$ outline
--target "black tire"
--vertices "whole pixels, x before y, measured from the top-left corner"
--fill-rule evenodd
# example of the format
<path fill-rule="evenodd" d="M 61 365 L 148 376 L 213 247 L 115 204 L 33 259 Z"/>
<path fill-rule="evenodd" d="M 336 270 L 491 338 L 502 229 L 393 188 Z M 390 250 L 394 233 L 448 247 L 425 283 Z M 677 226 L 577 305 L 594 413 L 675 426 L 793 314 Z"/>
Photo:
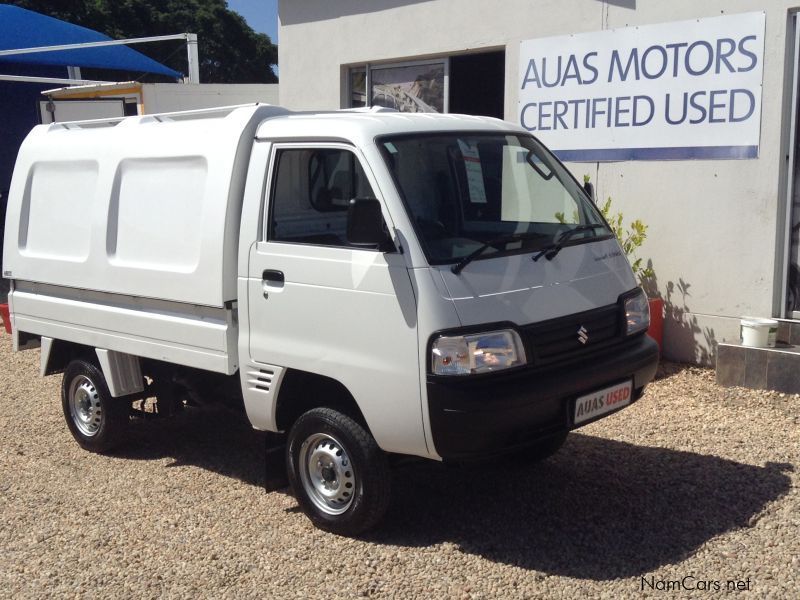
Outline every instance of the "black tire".
<path fill-rule="evenodd" d="M 287 474 L 294 494 L 302 510 L 318 528 L 343 536 L 355 536 L 375 526 L 384 515 L 388 507 L 390 495 L 390 473 L 386 457 L 369 432 L 361 425 L 348 416 L 328 408 L 317 408 L 304 413 L 291 428 L 286 447 Z"/>
<path fill-rule="evenodd" d="M 79 445 L 86 450 L 100 453 L 109 451 L 124 441 L 129 420 L 131 403 L 124 398 L 113 398 L 109 391 L 104 377 L 98 366 L 84 359 L 76 359 L 71 361 L 64 372 L 62 383 L 62 407 L 69 430 Z"/>

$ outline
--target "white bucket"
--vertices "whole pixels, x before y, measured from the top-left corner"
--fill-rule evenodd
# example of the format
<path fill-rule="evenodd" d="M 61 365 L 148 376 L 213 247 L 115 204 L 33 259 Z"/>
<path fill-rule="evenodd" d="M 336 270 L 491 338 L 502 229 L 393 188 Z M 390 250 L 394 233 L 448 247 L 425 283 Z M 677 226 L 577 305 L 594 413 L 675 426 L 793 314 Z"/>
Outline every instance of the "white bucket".
<path fill-rule="evenodd" d="M 743 346 L 750 347 L 775 347 L 778 328 L 778 321 L 771 319 L 748 317 L 743 317 L 740 322 L 741 342 Z"/>

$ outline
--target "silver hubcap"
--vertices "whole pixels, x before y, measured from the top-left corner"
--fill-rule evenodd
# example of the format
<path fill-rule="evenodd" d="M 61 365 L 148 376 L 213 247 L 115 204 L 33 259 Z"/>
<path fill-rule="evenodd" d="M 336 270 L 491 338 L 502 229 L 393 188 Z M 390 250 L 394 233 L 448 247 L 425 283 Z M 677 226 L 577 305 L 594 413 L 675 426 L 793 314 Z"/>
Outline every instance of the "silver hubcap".
<path fill-rule="evenodd" d="M 102 420 L 102 409 L 99 395 L 93 383 L 86 376 L 78 376 L 73 379 L 70 385 L 69 394 L 70 413 L 74 424 L 83 435 L 90 437 L 96 435 L 100 428 Z"/>
<path fill-rule="evenodd" d="M 329 515 L 338 515 L 344 513 L 351 505 L 354 497 L 356 481 L 355 474 L 348 456 L 342 444 L 328 434 L 313 434 L 302 443 L 299 455 L 299 464 L 300 476 L 305 492 L 318 509 Z"/>

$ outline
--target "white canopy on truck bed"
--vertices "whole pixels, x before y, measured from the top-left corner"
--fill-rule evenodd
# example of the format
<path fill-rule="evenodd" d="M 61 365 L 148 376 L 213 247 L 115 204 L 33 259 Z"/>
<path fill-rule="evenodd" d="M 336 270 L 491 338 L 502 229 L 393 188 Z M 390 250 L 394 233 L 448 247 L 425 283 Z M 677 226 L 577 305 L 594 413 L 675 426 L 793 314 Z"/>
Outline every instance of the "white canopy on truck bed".
<path fill-rule="evenodd" d="M 21 146 L 10 190 L 5 233 L 4 276 L 17 280 L 214 307 L 236 299 L 237 247 L 242 196 L 252 141 L 258 124 L 270 116 L 288 113 L 286 109 L 268 105 L 250 105 L 192 112 L 44 125 L 34 128 Z"/>

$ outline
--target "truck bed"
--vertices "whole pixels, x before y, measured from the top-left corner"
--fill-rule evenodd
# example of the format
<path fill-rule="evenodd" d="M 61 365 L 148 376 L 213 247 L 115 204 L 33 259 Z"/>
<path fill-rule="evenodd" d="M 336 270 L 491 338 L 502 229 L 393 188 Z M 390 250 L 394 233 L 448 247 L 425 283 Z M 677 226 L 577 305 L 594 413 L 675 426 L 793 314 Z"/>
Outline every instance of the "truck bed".
<path fill-rule="evenodd" d="M 104 292 L 91 291 L 34 282 L 16 281 L 14 289 L 9 296 L 16 332 L 24 332 L 193 367 L 231 375 L 238 369 L 237 344 L 238 332 L 235 303 L 221 308 Z"/>

